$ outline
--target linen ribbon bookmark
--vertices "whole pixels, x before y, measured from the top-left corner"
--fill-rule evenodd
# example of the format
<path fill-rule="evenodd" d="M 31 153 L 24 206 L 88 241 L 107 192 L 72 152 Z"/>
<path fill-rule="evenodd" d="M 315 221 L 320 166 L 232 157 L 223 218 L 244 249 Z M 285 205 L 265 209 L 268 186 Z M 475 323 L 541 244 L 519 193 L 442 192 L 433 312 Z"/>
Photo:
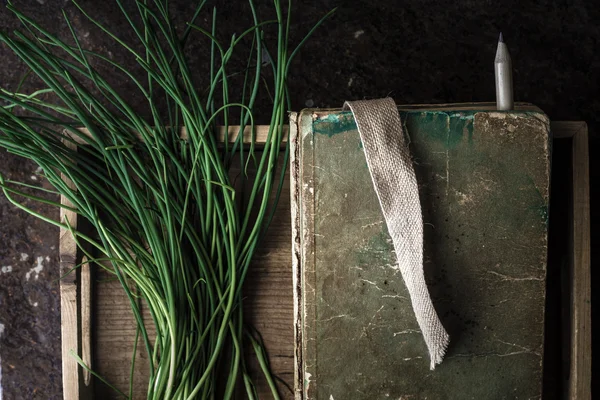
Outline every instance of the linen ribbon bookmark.
<path fill-rule="evenodd" d="M 411 298 L 412 306 L 430 355 L 430 369 L 434 369 L 436 364 L 441 363 L 450 339 L 441 323 L 433 306 L 425 280 L 423 268 L 423 223 L 417 182 L 409 150 L 403 135 L 400 118 L 395 102 L 390 98 L 373 100 L 346 102 L 343 109 L 350 109 L 354 116 L 363 145 L 369 170 L 396 253 L 398 265 Z"/>

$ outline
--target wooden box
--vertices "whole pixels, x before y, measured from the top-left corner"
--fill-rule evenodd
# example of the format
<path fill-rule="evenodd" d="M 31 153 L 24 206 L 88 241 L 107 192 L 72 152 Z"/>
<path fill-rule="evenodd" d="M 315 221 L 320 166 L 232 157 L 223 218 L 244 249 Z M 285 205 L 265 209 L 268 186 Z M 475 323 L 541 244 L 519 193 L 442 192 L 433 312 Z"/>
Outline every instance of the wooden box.
<path fill-rule="evenodd" d="M 64 399 L 102 399 L 119 398 L 111 390 L 83 370 L 71 355 L 73 350 L 91 365 L 92 369 L 119 388 L 126 389 L 129 381 L 131 353 L 135 334 L 135 324 L 122 290 L 117 283 L 106 279 L 97 268 L 85 266 L 61 281 L 63 372 Z M 569 346 L 573 351 L 564 355 L 569 377 L 564 386 L 568 391 L 563 395 L 544 392 L 545 398 L 587 399 L 591 397 L 590 267 L 589 252 L 589 200 L 587 156 L 587 129 L 585 123 L 575 122 L 553 122 L 551 128 L 555 138 L 568 138 L 573 152 L 572 165 L 554 164 L 553 169 L 567 169 L 573 177 L 572 200 L 565 203 L 571 212 L 569 246 L 572 252 L 566 267 L 573 279 L 566 287 L 572 295 L 563 298 L 561 305 L 569 311 L 570 329 L 566 334 L 559 335 L 562 346 Z M 300 392 L 294 392 L 294 375 L 299 373 L 295 366 L 294 320 L 297 313 L 293 302 L 292 243 L 289 197 L 283 196 L 270 233 L 257 257 L 246 286 L 246 299 L 247 314 L 263 336 L 274 372 L 281 380 L 280 389 L 283 398 L 300 398 Z M 61 231 L 61 271 L 68 271 L 81 261 L 68 235 Z M 145 384 L 145 367 L 139 360 L 134 371 L 135 393 L 134 398 L 144 398 Z M 552 373 L 564 375 L 566 371 L 560 364 Z M 262 384 L 263 398 L 270 398 Z M 557 381 L 559 375 L 543 381 Z M 290 190 L 288 178 L 284 190 Z M 559 294 L 549 292 L 548 296 Z"/>

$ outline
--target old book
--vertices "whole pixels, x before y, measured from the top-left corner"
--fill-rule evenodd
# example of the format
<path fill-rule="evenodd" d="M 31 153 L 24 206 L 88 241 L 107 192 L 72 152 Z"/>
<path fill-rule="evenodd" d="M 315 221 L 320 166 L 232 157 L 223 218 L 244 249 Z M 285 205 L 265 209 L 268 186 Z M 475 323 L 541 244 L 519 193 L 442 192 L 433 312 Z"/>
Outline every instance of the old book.
<path fill-rule="evenodd" d="M 430 372 L 427 350 L 421 335 L 400 273 L 395 267 L 393 248 L 371 181 L 356 124 L 351 113 L 337 110 L 306 110 L 292 117 L 292 225 L 294 240 L 296 351 L 296 394 L 298 399 L 525 399 L 541 397 L 550 156 L 549 120 L 543 113 L 530 106 L 518 111 L 502 112 L 458 108 L 401 110 L 404 131 L 410 143 L 420 192 L 424 224 L 424 270 L 433 302 L 452 340 L 443 363 Z"/>

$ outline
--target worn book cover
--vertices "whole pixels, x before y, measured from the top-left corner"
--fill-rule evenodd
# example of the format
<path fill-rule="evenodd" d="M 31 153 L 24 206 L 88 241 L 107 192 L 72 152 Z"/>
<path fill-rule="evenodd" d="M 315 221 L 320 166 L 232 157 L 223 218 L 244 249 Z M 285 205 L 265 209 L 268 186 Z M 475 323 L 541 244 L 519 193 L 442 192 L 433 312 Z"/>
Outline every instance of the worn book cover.
<path fill-rule="evenodd" d="M 532 399 L 541 398 L 550 159 L 549 119 L 533 106 L 509 112 L 452 108 L 400 110 L 404 133 L 409 143 L 418 183 L 424 223 L 424 271 L 434 305 L 451 339 L 444 361 L 431 372 L 427 349 L 418 327 L 402 277 L 395 263 L 395 253 L 373 188 L 359 134 L 351 112 L 336 110 L 305 110 L 291 116 L 292 221 L 294 242 L 294 283 L 296 338 L 296 399 Z"/>

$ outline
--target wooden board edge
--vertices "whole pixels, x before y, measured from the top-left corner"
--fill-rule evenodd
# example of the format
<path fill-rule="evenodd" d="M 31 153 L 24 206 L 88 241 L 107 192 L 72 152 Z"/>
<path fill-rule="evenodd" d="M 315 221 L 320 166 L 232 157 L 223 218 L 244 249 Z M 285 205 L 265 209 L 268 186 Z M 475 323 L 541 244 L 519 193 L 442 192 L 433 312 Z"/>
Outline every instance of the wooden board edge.
<path fill-rule="evenodd" d="M 554 139 L 571 138 L 575 136 L 579 131 L 585 130 L 587 137 L 587 124 L 582 121 L 552 121 L 550 125 L 551 132 Z"/>
<path fill-rule="evenodd" d="M 59 245 L 60 271 L 61 323 L 61 338 L 63 399 L 68 400 L 80 400 L 80 393 L 79 366 L 71 352 L 79 353 L 79 309 L 77 279 L 77 272 L 74 268 L 77 262 L 77 245 L 69 230 L 64 228 L 60 228 Z M 60 222 L 69 224 L 72 229 L 77 229 L 77 213 L 61 207 L 60 212 Z M 61 195 L 61 206 L 73 207 L 72 203 L 63 195 Z M 62 178 L 70 188 L 74 188 L 73 183 L 63 174 Z M 65 145 L 72 149 L 76 149 L 77 145 L 65 141 Z"/>
<path fill-rule="evenodd" d="M 92 299 L 93 295 L 92 290 L 92 285 L 91 266 L 86 256 L 82 256 L 80 271 L 80 301 L 81 323 L 81 358 L 91 371 L 93 370 L 92 357 Z M 92 382 L 92 376 L 89 370 L 83 370 L 83 382 L 86 387 L 90 386 Z"/>
<path fill-rule="evenodd" d="M 592 368 L 591 306 L 591 250 L 589 180 L 589 157 L 587 124 L 582 121 L 556 121 L 551 123 L 551 131 L 554 139 L 571 139 L 572 153 L 572 207 L 571 214 L 572 222 L 570 238 L 571 246 L 570 276 L 572 276 L 570 301 L 568 305 L 571 321 L 571 336 L 569 340 L 571 357 L 569 364 L 568 396 L 569 400 L 584 399 L 591 399 Z"/>
<path fill-rule="evenodd" d="M 572 204 L 572 262 L 571 266 L 573 279 L 572 283 L 571 304 L 571 353 L 569 381 L 569 398 L 573 400 L 578 399 L 591 399 L 592 370 L 591 299 L 591 259 L 589 165 L 588 133 L 586 124 L 580 122 L 577 129 L 572 135 L 572 177 L 573 181 Z"/>
<path fill-rule="evenodd" d="M 245 144 L 250 144 L 253 140 L 258 144 L 265 144 L 269 136 L 270 126 L 268 125 L 255 125 L 254 135 L 250 126 L 246 126 L 242 134 L 243 136 L 242 142 Z M 240 131 L 240 125 L 232 125 L 227 127 L 221 126 L 217 127 L 217 141 L 220 143 L 224 143 L 226 139 L 231 143 L 234 143 L 238 138 Z M 64 134 L 73 139 L 77 144 L 82 145 L 88 144 L 88 141 L 83 137 L 91 138 L 89 130 L 85 128 L 78 128 L 77 130 L 84 136 L 82 137 L 73 132 L 65 130 Z M 287 125 L 283 125 L 283 134 L 282 145 L 286 145 L 288 138 L 289 128 Z M 180 138 L 185 141 L 188 137 L 186 128 L 182 127 L 180 131 Z M 138 139 L 142 138 L 140 134 L 135 134 Z"/>

